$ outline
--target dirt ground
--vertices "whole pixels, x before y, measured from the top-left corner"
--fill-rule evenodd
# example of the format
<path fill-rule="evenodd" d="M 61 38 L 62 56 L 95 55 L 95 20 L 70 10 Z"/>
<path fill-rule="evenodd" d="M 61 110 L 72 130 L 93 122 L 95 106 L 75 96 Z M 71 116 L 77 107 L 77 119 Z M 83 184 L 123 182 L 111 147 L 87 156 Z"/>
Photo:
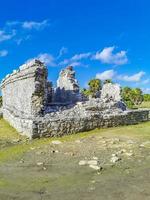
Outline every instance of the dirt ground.
<path fill-rule="evenodd" d="M 46 139 L 41 139 L 30 141 L 18 136 L 17 133 L 2 120 L 0 122 L 0 196 L 0 200 L 79 200 L 150 200 L 150 122 L 137 125 L 98 130 L 60 138 Z"/>

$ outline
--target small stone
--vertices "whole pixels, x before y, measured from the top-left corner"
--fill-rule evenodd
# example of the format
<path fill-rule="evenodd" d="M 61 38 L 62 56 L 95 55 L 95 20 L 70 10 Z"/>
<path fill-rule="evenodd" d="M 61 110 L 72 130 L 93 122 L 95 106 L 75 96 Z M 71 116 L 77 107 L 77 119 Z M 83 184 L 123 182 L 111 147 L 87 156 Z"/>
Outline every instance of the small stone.
<path fill-rule="evenodd" d="M 81 143 L 81 141 L 79 140 L 74 141 L 77 143 Z"/>
<path fill-rule="evenodd" d="M 36 148 L 34 147 L 29 148 L 32 150 L 33 150 Z"/>
<path fill-rule="evenodd" d="M 119 138 L 115 138 L 114 141 L 116 142 L 120 142 L 120 139 Z"/>
<path fill-rule="evenodd" d="M 53 140 L 52 143 L 53 144 L 57 145 L 63 143 L 61 141 L 57 140 Z"/>
<path fill-rule="evenodd" d="M 81 166 L 87 165 L 87 161 L 85 160 L 81 160 L 79 163 L 80 167 Z"/>
<path fill-rule="evenodd" d="M 100 166 L 94 165 L 89 165 L 89 167 L 96 170 L 100 170 L 102 168 Z"/>
<path fill-rule="evenodd" d="M 115 163 L 119 161 L 120 160 L 122 159 L 116 156 L 113 156 L 110 161 L 113 163 Z"/>
<path fill-rule="evenodd" d="M 92 165 L 97 165 L 98 163 L 98 161 L 96 160 L 89 160 L 87 163 L 87 164 Z"/>
<path fill-rule="evenodd" d="M 45 167 L 43 167 L 44 172 L 47 168 Z"/>
<path fill-rule="evenodd" d="M 128 156 L 130 157 L 133 156 L 133 153 L 131 152 L 129 153 L 124 154 Z"/>
<path fill-rule="evenodd" d="M 37 155 L 40 155 L 44 152 L 39 151 L 36 152 Z"/>
<path fill-rule="evenodd" d="M 97 137 L 100 139 L 104 139 L 105 138 L 101 136 Z"/>
<path fill-rule="evenodd" d="M 141 148 L 145 147 L 144 144 L 140 144 L 139 147 L 143 147 Z"/>
<path fill-rule="evenodd" d="M 91 183 L 95 183 L 97 181 L 93 180 L 92 179 Z"/>
<path fill-rule="evenodd" d="M 115 141 L 112 141 L 109 143 L 114 144 L 115 144 Z"/>
<path fill-rule="evenodd" d="M 117 156 L 117 154 L 112 154 L 112 158 L 113 157 Z"/>
<path fill-rule="evenodd" d="M 132 140 L 128 140 L 127 143 L 129 144 L 133 144 L 136 143 Z"/>
<path fill-rule="evenodd" d="M 21 141 L 21 139 L 15 139 L 14 138 L 13 143 L 17 143 Z"/>
<path fill-rule="evenodd" d="M 23 163 L 24 163 L 24 160 L 22 159 L 18 162 Z"/>
<path fill-rule="evenodd" d="M 93 157 L 94 160 L 98 160 L 98 157 Z"/>
<path fill-rule="evenodd" d="M 95 190 L 95 187 L 90 187 L 89 190 L 93 190 L 91 191 Z"/>
<path fill-rule="evenodd" d="M 37 166 L 41 166 L 45 163 L 42 162 L 37 162 Z"/>

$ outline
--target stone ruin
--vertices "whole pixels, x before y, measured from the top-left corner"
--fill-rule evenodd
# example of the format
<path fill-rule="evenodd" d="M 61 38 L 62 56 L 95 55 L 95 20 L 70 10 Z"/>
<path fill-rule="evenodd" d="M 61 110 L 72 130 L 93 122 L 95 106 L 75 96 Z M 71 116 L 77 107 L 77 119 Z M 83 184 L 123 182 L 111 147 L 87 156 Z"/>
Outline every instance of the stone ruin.
<path fill-rule="evenodd" d="M 77 102 L 81 100 L 80 88 L 78 82 L 75 77 L 75 71 L 74 71 L 72 66 L 68 66 L 68 67 L 60 72 L 59 77 L 57 81 L 57 87 L 54 96 L 54 101 L 60 103 L 65 103 L 69 104 Z"/>
<path fill-rule="evenodd" d="M 68 67 L 60 72 L 56 88 L 52 88 L 52 83 L 47 80 L 48 72 L 47 68 L 43 63 L 38 60 L 34 60 L 21 66 L 18 70 L 14 70 L 12 74 L 6 76 L 4 80 L 2 80 L 1 87 L 3 99 L 3 104 L 2 108 L 3 118 L 9 122 L 12 126 L 18 130 L 20 134 L 24 134 L 30 138 L 43 137 L 41 136 L 50 137 L 58 136 L 92 130 L 96 128 L 109 127 L 124 125 L 135 124 L 140 122 L 149 120 L 149 110 L 126 110 L 126 105 L 122 102 L 120 92 L 121 94 L 120 86 L 116 84 L 105 84 L 102 89 L 100 98 L 86 100 L 80 92 L 80 87 L 75 77 L 75 73 L 72 67 Z"/>

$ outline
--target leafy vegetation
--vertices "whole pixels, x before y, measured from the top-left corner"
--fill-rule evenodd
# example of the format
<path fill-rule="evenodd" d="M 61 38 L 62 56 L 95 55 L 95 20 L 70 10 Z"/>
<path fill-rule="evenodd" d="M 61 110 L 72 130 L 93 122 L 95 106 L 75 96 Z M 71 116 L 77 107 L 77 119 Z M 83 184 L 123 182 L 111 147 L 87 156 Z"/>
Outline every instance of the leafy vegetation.
<path fill-rule="evenodd" d="M 122 98 L 123 100 L 126 104 L 128 108 L 134 108 L 134 106 L 136 106 L 140 105 L 143 101 L 143 97 L 142 90 L 139 88 L 135 88 L 125 87 L 123 88 L 122 89 Z"/>
<path fill-rule="evenodd" d="M 93 96 L 91 97 L 95 98 L 97 97 L 97 93 L 100 92 L 101 88 L 102 88 L 102 84 L 101 80 L 97 79 L 93 79 L 89 81 L 88 84 L 89 88 L 87 89 L 83 89 L 82 92 L 84 95 L 88 97 L 89 96 Z"/>
<path fill-rule="evenodd" d="M 143 97 L 145 102 L 150 102 L 150 94 L 144 94 Z"/>

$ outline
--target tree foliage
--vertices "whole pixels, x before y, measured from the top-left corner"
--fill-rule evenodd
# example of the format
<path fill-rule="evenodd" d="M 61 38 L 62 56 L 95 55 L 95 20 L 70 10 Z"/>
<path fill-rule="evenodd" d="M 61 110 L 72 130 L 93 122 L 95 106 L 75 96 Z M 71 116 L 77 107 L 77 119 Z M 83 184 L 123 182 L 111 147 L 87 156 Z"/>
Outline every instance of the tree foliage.
<path fill-rule="evenodd" d="M 93 93 L 94 93 L 101 90 L 102 85 L 101 84 L 101 80 L 97 79 L 94 79 L 90 80 L 88 84 L 89 86 L 89 90 Z"/>
<path fill-rule="evenodd" d="M 126 103 L 127 107 L 132 108 L 135 106 L 139 105 L 141 104 L 143 100 L 143 96 L 142 91 L 140 88 L 133 88 L 133 89 L 129 87 L 125 87 L 123 88 L 122 89 L 122 98 L 125 103 Z"/>
<path fill-rule="evenodd" d="M 89 88 L 88 89 L 84 89 L 81 91 L 84 95 L 88 97 L 88 96 L 92 96 L 92 97 L 96 98 L 97 94 L 101 89 L 102 88 L 102 84 L 101 80 L 97 79 L 93 79 L 89 81 L 88 84 Z"/>
<path fill-rule="evenodd" d="M 149 100 L 150 102 L 150 94 L 145 94 L 143 95 L 144 101 L 148 102 Z"/>

